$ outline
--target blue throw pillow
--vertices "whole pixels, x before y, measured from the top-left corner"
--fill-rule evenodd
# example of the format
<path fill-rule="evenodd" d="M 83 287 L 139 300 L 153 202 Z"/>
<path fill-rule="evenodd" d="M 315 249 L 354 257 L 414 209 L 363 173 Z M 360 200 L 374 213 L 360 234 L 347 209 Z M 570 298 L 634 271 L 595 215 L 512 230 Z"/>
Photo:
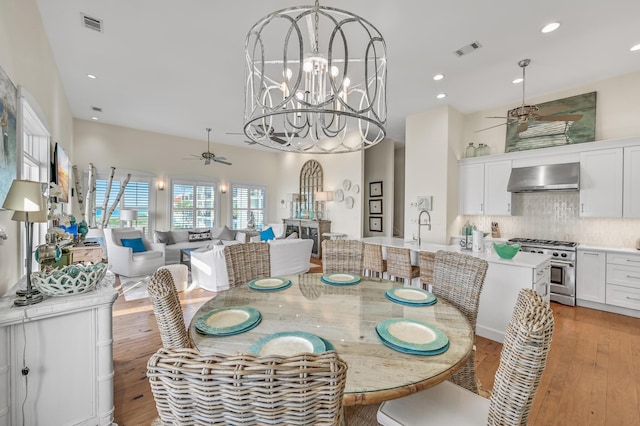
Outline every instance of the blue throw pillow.
<path fill-rule="evenodd" d="M 142 238 L 136 238 L 132 239 L 121 239 L 122 246 L 127 247 L 132 249 L 133 253 L 143 252 L 147 251 L 142 240 Z"/>
<path fill-rule="evenodd" d="M 275 235 L 271 227 L 268 228 L 260 232 L 260 234 L 259 234 L 262 241 L 266 241 L 270 240 L 275 239 Z"/>

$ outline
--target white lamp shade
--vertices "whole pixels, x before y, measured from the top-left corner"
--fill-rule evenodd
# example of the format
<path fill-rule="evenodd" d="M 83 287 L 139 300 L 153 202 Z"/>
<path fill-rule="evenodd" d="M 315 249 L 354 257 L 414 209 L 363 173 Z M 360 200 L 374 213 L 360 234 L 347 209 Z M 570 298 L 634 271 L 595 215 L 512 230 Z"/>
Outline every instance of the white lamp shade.
<path fill-rule="evenodd" d="M 331 191 L 318 191 L 320 192 L 316 192 L 316 201 L 325 201 L 323 202 L 329 201 L 333 201 L 333 192 Z"/>
<path fill-rule="evenodd" d="M 38 212 L 46 208 L 46 206 L 43 202 L 43 197 L 42 184 L 39 182 L 24 180 L 14 180 L 9 190 L 3 205 L 3 209 L 25 212 Z"/>
<path fill-rule="evenodd" d="M 28 218 L 29 222 L 34 223 L 36 222 L 43 223 L 48 221 L 48 210 L 41 210 L 36 212 L 29 212 Z M 12 217 L 12 221 L 26 221 L 27 217 L 26 218 L 27 212 L 19 211 L 15 211 Z"/>
<path fill-rule="evenodd" d="M 120 220 L 125 221 L 132 221 L 137 220 L 138 216 L 138 211 L 136 210 L 132 210 L 122 209 L 120 212 Z"/>

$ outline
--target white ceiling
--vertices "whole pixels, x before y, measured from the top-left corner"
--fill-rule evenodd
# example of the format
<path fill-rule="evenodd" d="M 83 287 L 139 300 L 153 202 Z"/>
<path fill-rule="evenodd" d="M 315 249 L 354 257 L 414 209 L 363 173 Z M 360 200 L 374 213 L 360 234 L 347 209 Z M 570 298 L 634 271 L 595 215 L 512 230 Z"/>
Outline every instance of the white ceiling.
<path fill-rule="evenodd" d="M 527 71 L 527 98 L 551 93 L 634 71 L 640 70 L 640 51 L 630 52 L 629 47 L 640 42 L 640 1 L 636 0 L 485 0 L 394 0 L 322 0 L 320 5 L 341 8 L 360 15 L 377 27 L 386 39 L 388 64 L 388 138 L 404 141 L 405 116 L 447 103 L 464 114 L 522 101 L 521 86 L 510 83 L 522 73 L 516 62 L 525 57 L 533 60 Z M 37 0 L 43 21 L 73 114 L 77 118 L 89 120 L 96 114 L 100 122 L 206 141 L 206 127 L 212 127 L 211 141 L 244 146 L 245 137 L 225 132 L 241 132 L 244 106 L 244 46 L 246 34 L 255 21 L 276 10 L 308 3 L 291 0 L 236 0 L 227 2 L 211 0 Z M 82 27 L 81 13 L 103 20 L 104 31 L 100 33 Z M 474 41 L 484 47 L 460 59 L 452 52 Z M 549 34 L 539 33 L 542 26 L 550 21 L 561 21 L 561 29 Z M 438 82 L 431 80 L 435 73 L 444 73 L 447 78 Z M 443 101 L 435 98 L 440 91 L 448 95 Z M 102 107 L 103 113 L 93 113 L 91 106 Z M 87 74 L 96 74 L 97 80 L 87 79 Z"/>

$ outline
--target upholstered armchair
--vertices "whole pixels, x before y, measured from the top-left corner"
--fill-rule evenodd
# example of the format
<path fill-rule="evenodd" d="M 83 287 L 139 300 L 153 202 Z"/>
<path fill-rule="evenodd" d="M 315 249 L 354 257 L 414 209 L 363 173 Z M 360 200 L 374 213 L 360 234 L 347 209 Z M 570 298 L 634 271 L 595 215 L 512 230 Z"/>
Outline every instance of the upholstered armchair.
<path fill-rule="evenodd" d="M 133 228 L 105 228 L 104 232 L 107 251 L 108 261 L 111 267 L 111 271 L 117 274 L 129 277 L 133 277 L 145 275 L 149 275 L 165 264 L 163 244 L 150 242 L 145 237 L 140 230 Z"/>

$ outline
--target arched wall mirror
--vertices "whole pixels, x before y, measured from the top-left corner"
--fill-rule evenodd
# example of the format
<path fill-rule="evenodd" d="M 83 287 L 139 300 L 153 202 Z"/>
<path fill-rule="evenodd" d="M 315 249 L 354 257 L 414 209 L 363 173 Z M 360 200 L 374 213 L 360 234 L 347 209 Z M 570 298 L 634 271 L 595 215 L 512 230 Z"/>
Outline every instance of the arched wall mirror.
<path fill-rule="evenodd" d="M 300 174 L 300 211 L 304 218 L 311 218 L 313 213 L 315 213 L 314 209 L 315 193 L 323 190 L 323 173 L 322 166 L 316 160 L 309 160 L 302 166 Z"/>

